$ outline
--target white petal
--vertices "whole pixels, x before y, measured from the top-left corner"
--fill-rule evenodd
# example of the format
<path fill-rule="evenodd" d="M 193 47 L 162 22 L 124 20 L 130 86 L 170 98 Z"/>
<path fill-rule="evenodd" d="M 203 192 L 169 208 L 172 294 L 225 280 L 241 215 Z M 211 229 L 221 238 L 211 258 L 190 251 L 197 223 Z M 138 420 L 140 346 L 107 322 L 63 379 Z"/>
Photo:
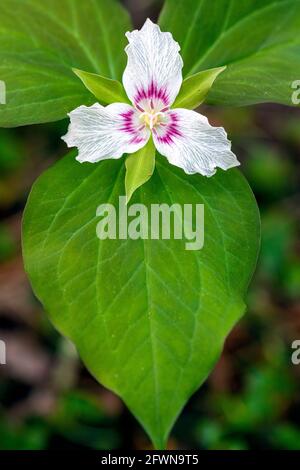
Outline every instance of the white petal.
<path fill-rule="evenodd" d="M 62 139 L 66 142 L 69 147 L 78 147 L 79 153 L 76 159 L 81 162 L 89 162 L 93 163 L 101 160 L 113 158 L 114 159 L 120 158 L 125 153 L 134 153 L 145 145 L 149 139 L 150 133 L 141 123 L 138 114 L 132 106 L 120 103 L 115 103 L 104 107 L 97 103 L 89 107 L 83 106 L 78 107 L 69 114 L 71 122 L 67 133 Z"/>
<path fill-rule="evenodd" d="M 161 32 L 159 26 L 147 19 L 142 29 L 126 33 L 129 43 L 125 50 L 128 56 L 128 62 L 123 75 L 123 84 L 129 98 L 135 105 L 147 99 L 152 99 L 160 101 L 161 108 L 169 107 L 174 101 L 178 93 L 182 83 L 182 72 L 183 62 L 179 53 L 180 48 L 177 42 L 175 42 L 171 34 L 167 32 Z"/>
<path fill-rule="evenodd" d="M 166 113 L 166 119 L 164 124 L 156 127 L 153 133 L 154 142 L 157 149 L 162 155 L 166 156 L 170 163 L 181 168 L 188 174 L 199 173 L 206 176 L 212 176 L 216 171 L 216 166 L 226 170 L 240 164 L 231 149 L 231 144 L 227 137 L 225 130 L 221 127 L 214 127 L 210 125 L 206 117 L 194 111 L 183 109 L 175 109 Z"/>

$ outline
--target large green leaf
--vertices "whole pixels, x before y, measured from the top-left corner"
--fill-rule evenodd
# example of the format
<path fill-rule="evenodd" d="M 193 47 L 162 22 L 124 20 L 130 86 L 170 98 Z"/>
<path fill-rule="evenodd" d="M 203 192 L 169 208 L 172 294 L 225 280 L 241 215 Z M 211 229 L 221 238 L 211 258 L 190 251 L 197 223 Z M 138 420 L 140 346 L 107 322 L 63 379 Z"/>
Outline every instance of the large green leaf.
<path fill-rule="evenodd" d="M 88 105 L 96 101 L 72 71 L 72 67 L 95 73 L 115 79 L 120 79 L 125 63 L 124 47 L 126 43 L 125 32 L 131 28 L 127 13 L 115 0 L 48 0 L 44 2 L 37 0 L 0 0 L 0 79 L 6 83 L 7 95 L 7 104 L 1 107 L 0 125 L 5 127 L 52 121 L 66 117 L 67 112 L 82 104 Z"/>
<path fill-rule="evenodd" d="M 180 44 L 185 65 L 184 70 L 186 76 L 209 68 L 228 65 L 226 71 L 222 73 L 214 85 L 208 97 L 208 102 L 213 104 L 244 105 L 262 102 L 276 102 L 292 105 L 292 84 L 300 75 L 300 0 L 166 0 L 160 21 L 163 30 L 171 31 Z"/>
<path fill-rule="evenodd" d="M 148 209 L 151 203 L 205 204 L 205 236 L 204 249 L 197 251 L 185 250 L 185 240 L 144 240 L 120 239 L 100 241 L 96 236 L 97 208 L 102 203 L 118 204 L 118 196 L 124 193 L 124 161 L 110 160 L 97 164 L 77 164 L 73 152 L 42 175 L 33 187 L 25 212 L 23 228 L 23 245 L 25 265 L 35 292 L 58 329 L 74 341 L 84 362 L 97 379 L 121 397 L 144 427 L 157 447 L 163 447 L 174 421 L 187 400 L 205 379 L 220 355 L 225 337 L 244 311 L 244 295 L 256 262 L 259 240 L 259 218 L 256 204 L 250 188 L 241 173 L 235 169 L 225 172 L 220 169 L 212 179 L 198 175 L 188 176 L 158 155 L 155 173 L 150 180 L 134 193 L 132 203 L 143 202 Z"/>

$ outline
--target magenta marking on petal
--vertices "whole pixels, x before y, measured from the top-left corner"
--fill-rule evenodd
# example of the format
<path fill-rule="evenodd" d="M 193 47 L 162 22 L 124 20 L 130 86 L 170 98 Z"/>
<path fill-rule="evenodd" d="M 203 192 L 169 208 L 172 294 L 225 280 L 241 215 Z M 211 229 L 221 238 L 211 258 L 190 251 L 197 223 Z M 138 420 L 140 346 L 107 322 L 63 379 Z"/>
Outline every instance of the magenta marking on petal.
<path fill-rule="evenodd" d="M 135 111 L 132 109 L 120 114 L 121 120 L 121 125 L 119 128 L 119 130 L 129 135 L 131 138 L 129 141 L 130 144 L 138 144 L 144 141 L 144 138 L 142 134 L 141 136 L 141 131 L 143 130 L 145 126 L 137 124 L 134 120 L 135 115 Z"/>
<path fill-rule="evenodd" d="M 179 124 L 178 126 L 179 119 L 176 113 L 169 113 L 170 122 L 166 123 L 161 123 L 160 126 L 164 128 L 164 134 L 158 135 L 156 131 L 155 133 L 156 137 L 159 142 L 165 144 L 171 145 L 175 142 L 175 138 L 179 138 L 183 136 L 181 132 L 180 133 Z"/>
<path fill-rule="evenodd" d="M 143 100 L 147 98 L 147 95 L 145 90 L 143 89 L 137 89 L 137 93 L 134 99 L 134 102 L 137 103 L 138 103 Z"/>
<path fill-rule="evenodd" d="M 156 88 L 153 81 L 152 81 L 149 86 L 147 92 L 147 98 L 149 98 L 149 99 L 154 97 L 155 95 Z"/>
<path fill-rule="evenodd" d="M 167 90 L 165 87 L 160 87 L 152 80 L 147 88 L 136 88 L 136 94 L 134 98 L 134 102 L 136 107 L 138 107 L 138 105 L 141 101 L 145 100 L 149 101 L 149 105 L 151 109 L 155 109 L 155 101 L 159 101 L 158 106 L 162 104 L 167 110 L 170 102 Z"/>
<path fill-rule="evenodd" d="M 131 144 L 139 144 L 143 142 L 144 140 L 145 139 L 139 136 L 136 136 L 132 138 L 129 142 Z"/>
<path fill-rule="evenodd" d="M 120 116 L 124 118 L 124 119 L 128 119 L 131 118 L 132 114 L 133 116 L 134 111 L 131 109 L 125 112 L 120 114 Z"/>
<path fill-rule="evenodd" d="M 136 103 L 135 105 L 137 109 L 141 112 L 144 112 L 144 109 L 143 108 L 139 106 L 140 105 Z"/>

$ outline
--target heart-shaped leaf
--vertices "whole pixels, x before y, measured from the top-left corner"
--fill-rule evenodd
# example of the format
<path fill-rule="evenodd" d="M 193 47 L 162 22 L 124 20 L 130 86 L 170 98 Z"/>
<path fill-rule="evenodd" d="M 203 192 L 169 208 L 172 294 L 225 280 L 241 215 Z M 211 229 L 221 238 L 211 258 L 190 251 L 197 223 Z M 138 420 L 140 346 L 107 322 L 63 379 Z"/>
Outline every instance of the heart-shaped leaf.
<path fill-rule="evenodd" d="M 166 0 L 160 19 L 161 29 L 172 32 L 180 45 L 184 63 L 184 72 L 185 76 L 194 74 L 202 70 L 227 65 L 226 71 L 222 73 L 213 86 L 208 96 L 208 103 L 226 105 L 245 105 L 263 102 L 275 102 L 292 105 L 292 96 L 293 92 L 292 85 L 300 76 L 300 0 L 220 0 L 216 1 L 206 0 Z"/>
<path fill-rule="evenodd" d="M 132 29 L 126 12 L 116 0 L 73 0 L 69 1 L 57 0 L 48 0 L 44 2 L 37 0 L 1 0 L 0 5 L 0 80 L 5 81 L 7 94 L 6 105 L 1 108 L 0 125 L 5 127 L 53 121 L 64 118 L 73 109 L 83 104 L 88 105 L 94 103 L 95 99 L 73 73 L 72 68 L 85 70 L 115 79 L 120 79 L 125 66 L 125 57 L 124 48 L 126 44 L 125 32 Z"/>
<path fill-rule="evenodd" d="M 126 239 L 126 217 L 123 212 L 123 218 L 117 226 L 121 233 L 114 239 L 99 240 L 96 235 L 99 218 L 99 205 L 109 203 L 118 210 L 120 195 L 124 193 L 124 160 L 108 160 L 98 164 L 78 164 L 71 153 L 42 175 L 34 185 L 25 211 L 23 229 L 23 246 L 25 265 L 35 292 L 58 329 L 75 343 L 82 358 L 93 375 L 103 384 L 121 397 L 144 427 L 157 447 L 163 448 L 175 419 L 190 396 L 206 378 L 220 355 L 226 336 L 244 311 L 244 295 L 255 266 L 259 242 L 259 218 L 256 203 L 248 184 L 238 170 L 218 171 L 214 177 L 208 178 L 199 175 L 187 176 L 179 169 L 170 165 L 163 157 L 157 156 L 156 170 L 150 180 L 135 192 L 132 200 L 136 204 L 126 206 L 135 213 L 137 203 L 143 203 L 149 215 L 154 204 L 175 204 L 175 219 L 186 204 L 204 204 L 205 221 L 204 228 L 205 241 L 203 250 L 186 249 L 187 240 L 176 238 L 171 227 L 171 239 Z M 128 220 L 134 222 L 136 218 L 128 216 Z"/>
<path fill-rule="evenodd" d="M 122 85 L 119 81 L 110 79 L 97 74 L 87 72 L 74 68 L 73 71 L 80 79 L 88 90 L 103 104 L 109 104 L 119 102 L 125 103 L 129 102 L 128 98 Z"/>

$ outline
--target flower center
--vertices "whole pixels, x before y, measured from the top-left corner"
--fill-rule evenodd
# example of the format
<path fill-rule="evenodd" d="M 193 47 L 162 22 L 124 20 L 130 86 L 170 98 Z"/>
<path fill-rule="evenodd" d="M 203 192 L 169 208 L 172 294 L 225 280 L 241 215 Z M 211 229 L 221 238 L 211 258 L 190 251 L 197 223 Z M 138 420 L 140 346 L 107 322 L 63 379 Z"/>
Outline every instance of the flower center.
<path fill-rule="evenodd" d="M 156 112 L 153 110 L 152 110 L 149 112 L 145 111 L 140 114 L 140 118 L 144 124 L 152 130 L 157 124 L 160 124 L 164 116 L 164 113 L 162 112 Z"/>

